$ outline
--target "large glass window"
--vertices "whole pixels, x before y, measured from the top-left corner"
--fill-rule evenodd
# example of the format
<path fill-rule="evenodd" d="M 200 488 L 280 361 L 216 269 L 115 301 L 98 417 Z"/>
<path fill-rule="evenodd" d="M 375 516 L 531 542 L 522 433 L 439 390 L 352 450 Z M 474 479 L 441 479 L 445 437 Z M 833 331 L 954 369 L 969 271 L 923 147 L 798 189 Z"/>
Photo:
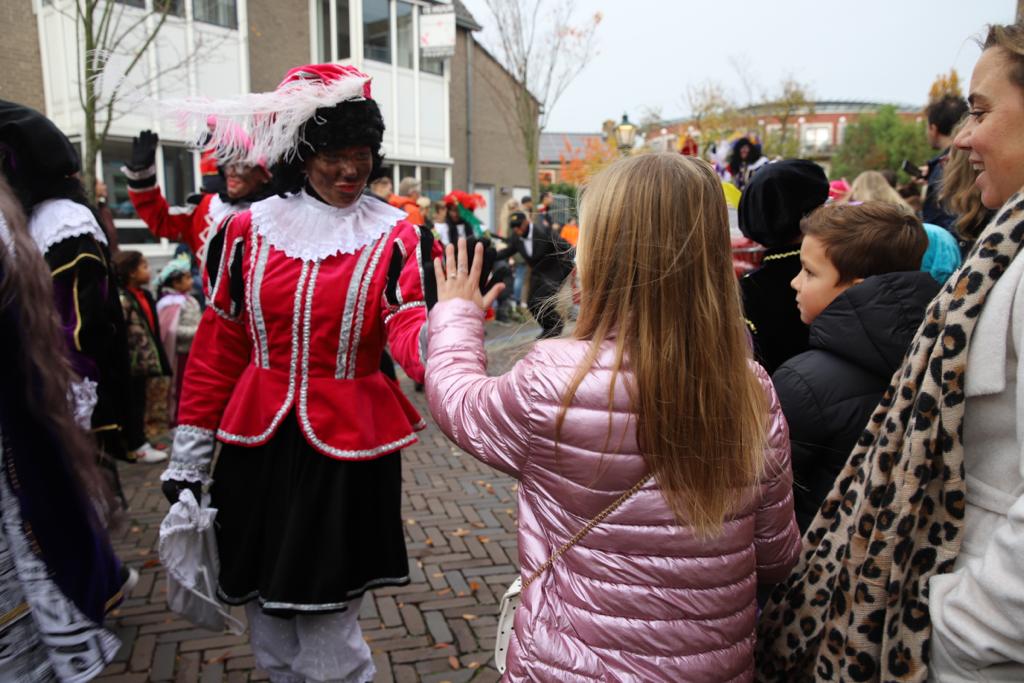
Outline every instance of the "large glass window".
<path fill-rule="evenodd" d="M 403 165 L 405 164 L 399 166 L 399 173 L 397 182 L 400 183 L 404 179 L 409 177 L 414 178 L 416 177 L 416 167 L 412 165 Z"/>
<path fill-rule="evenodd" d="M 109 140 L 102 146 L 102 168 L 103 180 L 107 186 L 108 196 L 108 205 L 115 219 L 137 219 L 138 217 L 130 200 L 127 179 L 121 171 L 121 167 L 131 160 L 131 145 L 127 142 Z M 121 244 L 155 243 L 159 241 L 144 227 L 118 227 L 118 239 Z"/>
<path fill-rule="evenodd" d="M 337 0 L 338 8 L 338 56 L 334 59 L 346 59 L 352 55 L 352 38 L 351 33 L 348 28 L 348 0 Z"/>
<path fill-rule="evenodd" d="M 389 0 L 363 0 L 363 26 L 364 58 L 380 62 L 391 63 L 390 6 Z"/>
<path fill-rule="evenodd" d="M 319 62 L 329 62 L 348 59 L 351 55 L 350 9 L 349 0 L 335 0 L 337 37 L 337 55 L 332 55 L 332 47 L 331 43 L 332 31 L 330 16 L 332 0 L 317 0 L 316 5 L 317 35 L 317 56 Z"/>
<path fill-rule="evenodd" d="M 236 0 L 193 0 L 193 15 L 195 20 L 218 25 L 233 29 L 237 27 Z"/>
<path fill-rule="evenodd" d="M 396 2 L 397 48 L 397 66 L 412 69 L 414 57 L 413 52 L 417 44 L 413 31 L 414 25 L 412 4 L 400 0 Z"/>
<path fill-rule="evenodd" d="M 115 219 L 139 219 L 130 200 L 127 180 L 120 168 L 131 160 L 131 143 L 124 141 L 107 141 L 102 148 L 102 178 L 108 189 L 108 205 Z M 170 206 L 185 206 L 187 198 L 195 192 L 195 178 L 193 153 L 186 148 L 163 145 L 163 163 L 164 179 L 161 191 Z M 159 239 L 154 237 L 145 226 L 118 227 L 119 241 L 123 244 L 156 243 Z"/>
<path fill-rule="evenodd" d="M 153 11 L 159 13 L 166 10 L 169 15 L 174 16 L 183 17 L 185 13 L 184 10 L 184 0 L 152 0 Z"/>
<path fill-rule="evenodd" d="M 337 53 L 335 60 L 347 59 L 351 57 L 351 42 L 350 29 L 349 0 L 336 0 L 337 28 Z"/>
<path fill-rule="evenodd" d="M 195 190 L 196 184 L 195 179 L 193 153 L 185 148 L 179 147 L 163 146 L 164 183 L 162 192 L 170 205 L 184 205 L 187 199 Z"/>
<path fill-rule="evenodd" d="M 831 125 L 825 124 L 823 125 L 807 125 L 803 127 L 803 147 L 808 150 L 815 151 L 825 151 L 831 143 Z"/>
<path fill-rule="evenodd" d="M 424 59 L 421 54 L 420 65 L 420 72 L 430 73 L 443 76 L 444 72 L 444 59 Z"/>
<path fill-rule="evenodd" d="M 445 168 L 441 167 L 421 166 L 421 193 L 433 200 L 439 201 L 444 197 L 445 191 Z"/>
<path fill-rule="evenodd" d="M 131 160 L 131 146 L 129 142 L 108 141 L 102 146 L 102 161 L 103 179 L 108 189 L 108 205 L 115 218 L 138 218 L 129 198 L 127 179 L 121 171 L 121 167 Z"/>
<path fill-rule="evenodd" d="M 317 32 L 317 60 L 320 64 L 332 61 L 331 49 L 330 0 L 318 0 L 316 7 L 317 13 L 317 25 L 319 30 Z"/>

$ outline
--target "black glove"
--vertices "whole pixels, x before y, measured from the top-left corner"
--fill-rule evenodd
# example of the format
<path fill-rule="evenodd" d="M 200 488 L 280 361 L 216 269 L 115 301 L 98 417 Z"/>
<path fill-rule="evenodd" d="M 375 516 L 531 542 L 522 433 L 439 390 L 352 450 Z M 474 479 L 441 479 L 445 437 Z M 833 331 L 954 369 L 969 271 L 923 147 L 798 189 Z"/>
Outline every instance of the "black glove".
<path fill-rule="evenodd" d="M 202 489 L 200 484 L 196 482 L 190 482 L 175 480 L 167 480 L 162 482 L 161 488 L 162 492 L 171 505 L 178 503 L 180 492 L 186 489 L 191 490 L 195 497 L 197 503 L 201 503 L 201 497 Z"/>
<path fill-rule="evenodd" d="M 130 170 L 135 171 L 143 171 L 155 165 L 156 151 L 159 142 L 159 138 L 157 134 L 149 130 L 142 130 L 137 137 L 133 138 L 131 161 L 127 165 Z"/>

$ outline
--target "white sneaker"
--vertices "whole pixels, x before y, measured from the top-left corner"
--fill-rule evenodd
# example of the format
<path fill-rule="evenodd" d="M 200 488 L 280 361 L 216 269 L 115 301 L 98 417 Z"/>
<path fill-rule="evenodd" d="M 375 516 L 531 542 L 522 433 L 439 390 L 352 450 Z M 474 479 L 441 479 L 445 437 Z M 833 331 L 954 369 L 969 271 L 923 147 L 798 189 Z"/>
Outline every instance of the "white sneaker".
<path fill-rule="evenodd" d="M 135 451 L 136 457 L 136 462 L 146 464 L 150 464 L 162 462 L 168 459 L 168 454 L 154 447 L 151 444 L 147 443 Z"/>

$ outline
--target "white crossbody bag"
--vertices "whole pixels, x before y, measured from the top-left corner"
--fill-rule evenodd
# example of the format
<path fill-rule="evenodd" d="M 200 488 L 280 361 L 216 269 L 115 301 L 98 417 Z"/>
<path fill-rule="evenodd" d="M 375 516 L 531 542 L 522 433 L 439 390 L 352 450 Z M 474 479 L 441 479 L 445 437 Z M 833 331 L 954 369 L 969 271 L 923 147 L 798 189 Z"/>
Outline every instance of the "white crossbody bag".
<path fill-rule="evenodd" d="M 496 669 L 503 675 L 507 668 L 506 663 L 509 643 L 514 629 L 515 613 L 519 605 L 521 592 L 552 566 L 554 562 L 583 538 L 595 527 L 644 486 L 652 475 L 648 474 L 587 523 L 583 528 L 561 547 L 524 582 L 518 576 L 512 583 L 502 597 L 494 652 Z"/>

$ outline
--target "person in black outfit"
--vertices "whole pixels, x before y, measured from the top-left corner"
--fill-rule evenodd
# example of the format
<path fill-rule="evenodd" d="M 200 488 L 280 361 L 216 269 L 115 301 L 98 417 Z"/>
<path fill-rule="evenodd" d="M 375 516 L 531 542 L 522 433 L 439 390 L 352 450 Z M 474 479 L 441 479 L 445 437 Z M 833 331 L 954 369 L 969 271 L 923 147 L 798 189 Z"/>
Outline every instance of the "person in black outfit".
<path fill-rule="evenodd" d="M 531 268 L 528 308 L 542 328 L 539 338 L 545 339 L 560 336 L 565 321 L 549 300 L 559 289 L 572 270 L 574 262 L 574 250 L 568 243 L 545 228 L 529 221 L 524 212 L 513 212 L 509 218 L 509 224 L 512 229 L 506 249 L 497 250 L 496 259 L 503 260 L 518 252 Z"/>
<path fill-rule="evenodd" d="M 954 216 L 945 210 L 939 199 L 945 165 L 952 142 L 953 129 L 968 112 L 968 104 L 961 96 L 948 95 L 928 105 L 926 112 L 928 124 L 927 135 L 932 148 L 941 152 L 928 162 L 926 178 L 927 187 L 922 210 L 922 217 L 924 222 L 942 226 L 948 230 L 953 231 Z"/>
<path fill-rule="evenodd" d="M 472 227 L 468 225 L 459 213 L 458 205 L 448 204 L 446 208 L 446 223 L 436 225 L 440 238 L 440 242 L 444 245 L 452 244 L 457 245 L 460 238 L 467 239 L 467 253 L 474 254 L 477 242 L 484 244 L 483 263 L 480 282 L 481 293 L 485 293 L 500 282 L 505 284 L 505 288 L 497 298 L 495 316 L 498 321 L 506 323 L 509 319 L 509 311 L 513 289 L 514 275 L 505 258 L 498 258 L 496 249 L 487 233 L 477 238 Z"/>
<path fill-rule="evenodd" d="M 761 267 L 739 280 L 746 321 L 752 337 L 756 359 L 772 374 L 784 361 L 808 349 L 808 327 L 801 322 L 790 282 L 800 271 L 799 253 L 801 240 L 800 219 L 825 202 L 828 197 L 829 184 L 823 169 L 814 162 L 806 160 L 786 160 L 767 165 L 754 176 L 741 197 L 738 216 L 740 229 L 746 237 L 766 247 Z"/>
<path fill-rule="evenodd" d="M 810 349 L 788 360 L 771 376 L 790 430 L 794 479 L 794 505 L 799 528 L 803 531 L 810 525 L 899 365 L 924 316 L 926 307 L 940 286 L 928 273 L 918 270 L 928 240 L 919 219 L 898 207 L 874 201 L 858 205 L 827 205 L 804 220 L 803 270 L 794 282 L 803 318 L 810 323 Z"/>
<path fill-rule="evenodd" d="M 78 173 L 82 169 L 77 148 L 55 124 L 39 112 L 19 104 L 0 100 L 0 157 L 2 169 L 29 222 L 29 230 L 51 271 L 55 307 L 65 333 L 66 353 L 73 370 L 83 385 L 94 383 L 97 401 L 88 418 L 102 468 L 109 476 L 111 486 L 124 501 L 114 459 L 130 460 L 121 439 L 130 410 L 127 392 L 129 373 L 126 329 L 117 292 L 109 242 L 95 208 L 88 201 Z"/>

